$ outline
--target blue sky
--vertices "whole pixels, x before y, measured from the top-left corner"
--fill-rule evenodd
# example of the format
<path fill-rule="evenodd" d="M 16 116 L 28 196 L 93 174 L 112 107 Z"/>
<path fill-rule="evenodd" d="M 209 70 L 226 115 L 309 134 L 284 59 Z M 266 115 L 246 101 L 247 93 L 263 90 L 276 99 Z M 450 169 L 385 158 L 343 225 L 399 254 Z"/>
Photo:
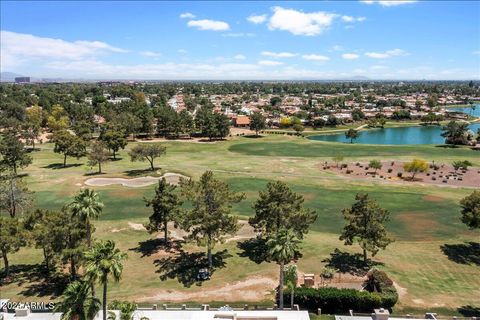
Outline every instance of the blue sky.
<path fill-rule="evenodd" d="M 233 2 L 186 2 L 149 1 L 145 2 L 54 1 L 50 2 L 1 1 L 1 70 L 39 77 L 87 78 L 92 79 L 343 79 L 361 76 L 373 79 L 480 79 L 480 3 L 475 1 L 357 1 L 264 2 L 255 1 Z"/>

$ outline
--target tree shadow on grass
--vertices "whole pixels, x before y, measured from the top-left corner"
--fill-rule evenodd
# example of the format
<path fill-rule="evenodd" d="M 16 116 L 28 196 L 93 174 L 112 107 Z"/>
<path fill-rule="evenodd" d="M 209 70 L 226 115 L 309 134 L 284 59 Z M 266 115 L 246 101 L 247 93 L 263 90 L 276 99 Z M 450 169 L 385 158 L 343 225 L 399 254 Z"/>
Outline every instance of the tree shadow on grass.
<path fill-rule="evenodd" d="M 330 258 L 325 259 L 321 262 L 325 262 L 327 267 L 333 268 L 337 270 L 342 273 L 349 273 L 353 275 L 359 276 L 363 276 L 373 267 L 379 265 L 383 265 L 383 263 L 374 261 L 369 258 L 365 264 L 363 259 L 363 255 L 358 253 L 353 254 L 348 252 L 341 251 L 337 248 L 330 254 Z"/>
<path fill-rule="evenodd" d="M 154 263 L 157 268 L 156 272 L 160 274 L 160 279 L 163 281 L 169 279 L 176 279 L 185 287 L 190 287 L 194 284 L 200 287 L 203 281 L 197 278 L 201 269 L 208 267 L 208 259 L 206 253 L 202 252 L 197 252 L 189 253 L 181 250 L 178 255 L 172 257 L 168 257 L 154 260 Z M 211 276 L 217 270 L 225 267 L 226 263 L 225 260 L 231 256 L 226 249 L 212 254 L 213 266 L 209 270 Z"/>
<path fill-rule="evenodd" d="M 448 149 L 452 149 L 461 148 L 457 145 L 449 144 L 443 144 L 441 145 L 437 145 L 434 147 Z"/>
<path fill-rule="evenodd" d="M 457 309 L 457 311 L 465 317 L 480 317 L 480 307 L 468 305 L 464 306 L 462 306 Z"/>
<path fill-rule="evenodd" d="M 73 167 L 78 167 L 83 165 L 78 163 L 74 164 L 68 164 L 64 167 L 63 163 L 53 163 L 46 166 L 43 166 L 42 168 L 58 170 L 59 169 L 65 169 Z"/>
<path fill-rule="evenodd" d="M 268 257 L 268 248 L 265 239 L 258 237 L 253 238 L 243 241 L 237 243 L 237 247 L 243 251 L 237 254 L 241 257 L 248 257 L 252 261 L 258 264 L 263 263 L 261 262 L 267 261 Z"/>
<path fill-rule="evenodd" d="M 469 243 L 455 244 L 445 244 L 440 247 L 443 252 L 448 258 L 450 260 L 460 264 L 469 264 L 480 266 L 480 243 L 474 242 L 467 242 Z"/>
<path fill-rule="evenodd" d="M 265 137 L 263 136 L 259 134 L 260 135 L 250 134 L 248 135 L 243 135 L 242 137 L 253 139 L 257 139 Z"/>
<path fill-rule="evenodd" d="M 147 256 L 147 257 L 157 253 L 161 250 L 165 250 L 167 252 L 180 252 L 184 241 L 180 240 L 172 240 L 165 243 L 164 239 L 160 238 L 153 239 L 149 239 L 138 243 L 138 247 L 132 248 L 128 250 L 134 251 L 142 254 L 142 258 Z"/>
<path fill-rule="evenodd" d="M 10 274 L 8 278 L 3 276 L 0 279 L 0 285 L 15 284 L 20 287 L 26 285 L 26 287 L 19 293 L 28 297 L 32 296 L 43 297 L 48 296 L 54 298 L 60 296 L 63 292 L 70 280 L 69 275 L 57 272 L 47 273 L 43 264 L 35 264 L 31 265 L 23 264 L 18 265 L 14 265 L 10 267 Z"/>
<path fill-rule="evenodd" d="M 125 171 L 126 175 L 130 177 L 136 177 L 148 175 L 154 175 L 156 174 L 156 170 L 160 169 L 158 168 L 153 169 L 155 170 L 151 170 L 151 168 L 147 168 L 149 169 L 141 169 L 131 170 Z"/>
<path fill-rule="evenodd" d="M 103 172 L 101 173 L 98 172 L 98 171 L 94 172 L 85 173 L 84 176 L 99 176 L 107 174 Z"/>

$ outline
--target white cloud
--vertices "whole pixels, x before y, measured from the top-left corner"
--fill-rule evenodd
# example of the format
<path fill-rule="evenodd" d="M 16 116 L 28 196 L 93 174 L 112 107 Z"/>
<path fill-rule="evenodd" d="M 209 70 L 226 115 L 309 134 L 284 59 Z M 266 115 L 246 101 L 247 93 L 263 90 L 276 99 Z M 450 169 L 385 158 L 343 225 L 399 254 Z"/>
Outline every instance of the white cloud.
<path fill-rule="evenodd" d="M 334 45 L 333 47 L 332 45 L 332 50 L 335 51 L 342 51 L 344 50 L 343 46 L 339 45 Z"/>
<path fill-rule="evenodd" d="M 177 52 L 181 54 L 185 54 L 189 52 L 188 51 L 184 49 L 178 49 Z"/>
<path fill-rule="evenodd" d="M 180 14 L 180 16 L 179 17 L 183 19 L 194 19 L 196 16 L 193 14 L 189 12 L 187 12 Z"/>
<path fill-rule="evenodd" d="M 274 13 L 270 18 L 268 26 L 270 30 L 280 30 L 287 31 L 295 35 L 315 36 L 320 34 L 330 26 L 338 15 L 336 14 L 320 11 L 316 12 L 306 13 L 292 9 L 288 9 L 280 7 L 275 7 L 272 9 Z"/>
<path fill-rule="evenodd" d="M 385 70 L 389 68 L 387 66 L 379 65 L 374 65 L 369 68 L 372 70 Z"/>
<path fill-rule="evenodd" d="M 150 51 L 143 51 L 139 52 L 140 54 L 140 55 L 148 57 L 157 57 L 161 56 L 161 54 L 156 52 Z"/>
<path fill-rule="evenodd" d="M 200 30 L 225 31 L 230 29 L 230 28 L 229 24 L 225 22 L 221 21 L 212 20 L 206 19 L 202 19 L 204 20 L 192 20 L 188 21 L 187 25 L 190 27 L 194 27 Z"/>
<path fill-rule="evenodd" d="M 354 53 L 344 53 L 346 54 L 342 54 L 342 58 L 344 59 L 351 60 L 358 59 L 359 57 L 359 55 Z"/>
<path fill-rule="evenodd" d="M 367 4 L 372 4 L 377 3 L 381 5 L 382 6 L 389 7 L 396 6 L 413 3 L 417 2 L 417 0 L 361 0 L 360 2 Z"/>
<path fill-rule="evenodd" d="M 329 57 L 321 55 L 313 54 L 310 54 L 306 55 L 302 55 L 302 58 L 306 60 L 315 61 L 328 61 L 329 59 Z"/>
<path fill-rule="evenodd" d="M 261 24 L 265 22 L 267 18 L 267 15 L 265 14 L 261 15 L 252 15 L 247 18 L 247 22 L 248 21 L 254 24 Z"/>
<path fill-rule="evenodd" d="M 224 37 L 254 37 L 255 35 L 255 33 L 226 33 L 221 35 Z"/>
<path fill-rule="evenodd" d="M 378 59 L 384 59 L 389 58 L 395 56 L 407 56 L 410 54 L 404 50 L 400 49 L 396 48 L 398 49 L 394 49 L 383 52 L 369 52 L 365 53 L 366 56 L 371 58 Z"/>
<path fill-rule="evenodd" d="M 480 50 L 479 51 L 475 51 L 471 54 L 480 55 Z"/>
<path fill-rule="evenodd" d="M 263 51 L 262 53 L 261 51 L 261 55 L 270 57 L 275 58 L 288 58 L 297 56 L 299 54 L 288 52 L 277 52 L 279 53 L 267 51 Z"/>
<path fill-rule="evenodd" d="M 392 56 L 407 56 L 410 54 L 404 50 L 396 48 L 397 49 L 388 50 L 387 53 L 388 54 Z"/>
<path fill-rule="evenodd" d="M 1 55 L 12 55 L 21 58 L 44 58 L 53 59 L 58 58 L 74 60 L 79 60 L 89 56 L 95 56 L 107 53 L 120 53 L 127 52 L 126 50 L 112 46 L 104 42 L 98 41 L 78 41 L 70 42 L 59 39 L 35 36 L 30 34 L 26 34 L 7 31 L 0 31 L 1 47 Z"/>
<path fill-rule="evenodd" d="M 383 59 L 388 58 L 391 56 L 386 53 L 371 52 L 367 52 L 365 55 L 368 57 L 376 59 Z"/>
<path fill-rule="evenodd" d="M 262 60 L 258 61 L 258 64 L 264 66 L 276 66 L 283 65 L 283 62 L 267 60 Z"/>
<path fill-rule="evenodd" d="M 238 54 L 234 56 L 234 59 L 241 60 L 245 60 L 246 58 L 247 57 L 241 54 Z"/>
<path fill-rule="evenodd" d="M 342 21 L 345 22 L 349 23 L 358 22 L 362 22 L 366 20 L 366 17 L 356 17 L 345 15 L 344 14 L 341 18 Z"/>

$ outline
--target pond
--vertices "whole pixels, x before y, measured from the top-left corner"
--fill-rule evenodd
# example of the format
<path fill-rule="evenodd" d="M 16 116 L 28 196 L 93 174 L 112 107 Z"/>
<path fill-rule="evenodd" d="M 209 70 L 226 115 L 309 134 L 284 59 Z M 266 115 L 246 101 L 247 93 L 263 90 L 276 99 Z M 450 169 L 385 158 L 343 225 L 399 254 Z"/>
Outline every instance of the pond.
<path fill-rule="evenodd" d="M 442 126 L 415 126 L 413 127 L 400 127 L 394 128 L 374 129 L 360 132 L 360 136 L 353 143 L 368 144 L 399 145 L 437 144 L 444 144 L 444 139 L 441 135 L 441 130 Z M 329 134 L 312 136 L 308 139 L 314 140 L 332 142 L 350 142 L 350 140 L 346 138 L 344 133 L 339 134 Z M 474 123 L 469 126 L 470 129 L 476 133 L 480 127 L 480 123 Z"/>
<path fill-rule="evenodd" d="M 451 108 L 447 109 L 449 110 L 461 112 L 480 118 L 480 104 L 475 104 L 475 109 L 473 109 L 469 107 Z"/>

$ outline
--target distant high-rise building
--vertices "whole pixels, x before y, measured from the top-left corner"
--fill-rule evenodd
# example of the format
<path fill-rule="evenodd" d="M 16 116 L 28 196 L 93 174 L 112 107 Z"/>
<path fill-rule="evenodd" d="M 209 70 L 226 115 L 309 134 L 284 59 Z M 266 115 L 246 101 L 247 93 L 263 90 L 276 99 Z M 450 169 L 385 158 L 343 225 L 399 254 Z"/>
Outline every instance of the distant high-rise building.
<path fill-rule="evenodd" d="M 15 77 L 15 83 L 30 83 L 30 77 Z"/>

